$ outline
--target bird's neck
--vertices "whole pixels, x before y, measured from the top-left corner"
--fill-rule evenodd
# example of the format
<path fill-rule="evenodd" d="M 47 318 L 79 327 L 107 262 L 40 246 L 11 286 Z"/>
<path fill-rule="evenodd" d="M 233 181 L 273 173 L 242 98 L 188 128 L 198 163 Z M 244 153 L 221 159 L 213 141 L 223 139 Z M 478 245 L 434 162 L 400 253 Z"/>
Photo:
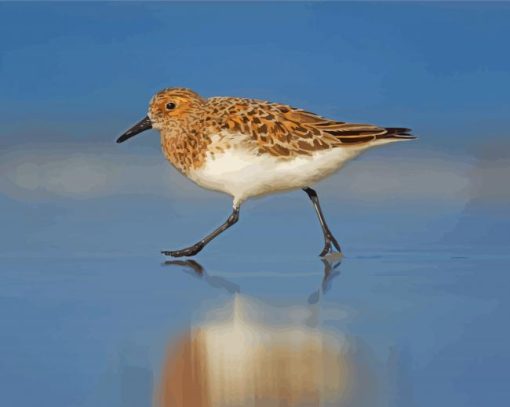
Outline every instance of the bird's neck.
<path fill-rule="evenodd" d="M 160 132 L 162 150 L 166 158 L 182 173 L 186 175 L 191 171 L 202 166 L 206 157 L 207 149 L 210 139 L 204 135 L 200 123 L 176 123 L 176 126 L 169 126 Z"/>

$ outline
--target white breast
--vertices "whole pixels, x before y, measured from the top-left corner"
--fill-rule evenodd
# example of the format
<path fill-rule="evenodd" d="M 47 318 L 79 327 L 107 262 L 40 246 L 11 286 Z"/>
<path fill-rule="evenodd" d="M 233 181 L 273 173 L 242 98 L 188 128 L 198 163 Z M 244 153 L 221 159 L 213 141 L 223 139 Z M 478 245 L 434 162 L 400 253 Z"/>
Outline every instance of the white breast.
<path fill-rule="evenodd" d="M 301 156 L 286 160 L 279 159 L 268 154 L 256 155 L 237 146 L 219 154 L 208 154 L 205 164 L 199 169 L 188 174 L 191 179 L 202 187 L 227 193 L 234 197 L 234 203 L 238 204 L 251 197 L 276 192 L 306 187 L 326 177 L 342 167 L 344 163 L 358 155 L 361 149 L 350 147 L 343 148 L 339 147 L 334 149 L 317 152 L 310 156 Z"/>

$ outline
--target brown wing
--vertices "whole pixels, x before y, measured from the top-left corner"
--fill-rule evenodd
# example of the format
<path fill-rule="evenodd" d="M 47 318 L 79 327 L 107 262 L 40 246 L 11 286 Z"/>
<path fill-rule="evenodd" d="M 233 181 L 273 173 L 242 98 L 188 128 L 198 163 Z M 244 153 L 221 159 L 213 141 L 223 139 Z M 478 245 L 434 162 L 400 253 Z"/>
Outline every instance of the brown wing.
<path fill-rule="evenodd" d="M 228 102 L 224 107 L 223 116 L 223 129 L 238 133 L 247 134 L 251 136 L 260 153 L 268 153 L 272 155 L 288 157 L 299 155 L 310 155 L 316 151 L 329 149 L 341 146 L 350 146 L 369 143 L 379 138 L 413 138 L 408 133 L 409 129 L 397 128 L 385 128 L 372 125 L 349 123 L 331 120 L 307 111 L 280 104 L 272 103 L 252 99 L 216 98 L 220 104 Z"/>

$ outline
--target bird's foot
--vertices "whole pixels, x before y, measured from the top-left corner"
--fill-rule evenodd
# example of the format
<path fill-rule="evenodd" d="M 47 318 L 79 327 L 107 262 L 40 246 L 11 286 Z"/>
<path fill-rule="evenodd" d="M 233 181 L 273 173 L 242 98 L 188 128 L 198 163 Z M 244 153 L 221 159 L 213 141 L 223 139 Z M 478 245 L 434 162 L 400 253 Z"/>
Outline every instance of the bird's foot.
<path fill-rule="evenodd" d="M 330 235 L 331 236 L 326 236 L 325 240 L 325 244 L 323 249 L 319 255 L 319 256 L 324 258 L 325 257 L 330 254 L 335 253 L 342 254 L 342 251 L 340 246 L 336 239 L 335 240 L 334 236 Z M 337 251 L 336 253 L 333 248 L 333 246 Z"/>
<path fill-rule="evenodd" d="M 194 245 L 184 249 L 173 251 L 162 251 L 161 253 L 166 256 L 177 257 L 188 257 L 196 255 L 199 252 L 203 249 L 204 245 L 203 243 L 199 242 Z"/>

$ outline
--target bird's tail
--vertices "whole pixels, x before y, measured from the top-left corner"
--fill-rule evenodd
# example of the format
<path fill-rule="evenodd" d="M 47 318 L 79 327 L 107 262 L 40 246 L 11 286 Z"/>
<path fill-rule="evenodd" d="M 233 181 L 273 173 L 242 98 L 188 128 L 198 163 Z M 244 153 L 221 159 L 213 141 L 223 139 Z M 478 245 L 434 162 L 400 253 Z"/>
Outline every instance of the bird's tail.
<path fill-rule="evenodd" d="M 376 136 L 376 139 L 398 139 L 407 140 L 416 139 L 416 136 L 415 136 L 410 133 L 411 129 L 406 128 L 388 127 L 390 128 L 385 128 L 386 131 L 387 132 Z"/>

